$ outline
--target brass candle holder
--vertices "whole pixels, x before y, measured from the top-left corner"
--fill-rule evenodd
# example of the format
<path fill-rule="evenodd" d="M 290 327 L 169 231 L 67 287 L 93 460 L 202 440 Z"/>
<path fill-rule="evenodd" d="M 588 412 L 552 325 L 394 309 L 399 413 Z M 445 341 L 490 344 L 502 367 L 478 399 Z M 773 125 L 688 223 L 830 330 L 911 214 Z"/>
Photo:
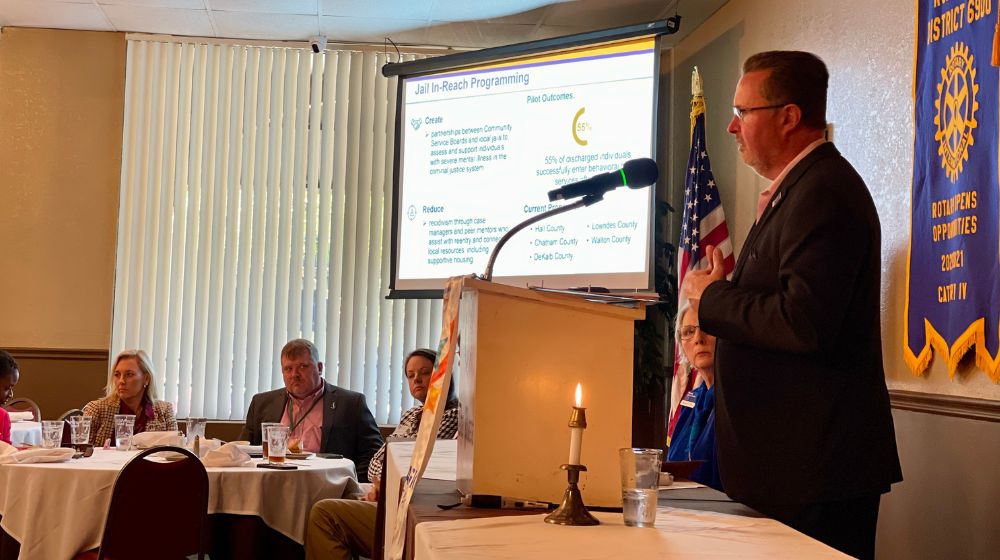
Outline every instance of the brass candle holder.
<path fill-rule="evenodd" d="M 588 470 L 585 465 L 563 464 L 560 468 L 567 471 L 568 485 L 561 504 L 556 510 L 543 519 L 547 523 L 563 525 L 586 526 L 598 525 L 599 521 L 589 512 L 584 504 L 578 486 L 580 472 Z M 579 407 L 573 407 L 569 424 L 569 428 L 586 428 L 585 408 Z"/>

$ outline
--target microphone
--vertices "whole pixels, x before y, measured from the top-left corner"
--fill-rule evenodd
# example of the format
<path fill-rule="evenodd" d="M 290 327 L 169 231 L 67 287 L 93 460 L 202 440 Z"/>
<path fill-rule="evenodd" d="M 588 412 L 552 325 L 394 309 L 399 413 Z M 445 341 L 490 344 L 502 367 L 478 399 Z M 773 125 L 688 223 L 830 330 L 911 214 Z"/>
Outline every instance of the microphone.
<path fill-rule="evenodd" d="M 591 195 L 601 195 L 618 187 L 625 186 L 634 189 L 644 188 L 654 183 L 658 177 L 658 167 L 655 161 L 649 158 L 640 158 L 627 161 L 620 170 L 602 173 L 589 178 L 566 185 L 548 192 L 548 197 L 550 201 L 562 200 Z"/>

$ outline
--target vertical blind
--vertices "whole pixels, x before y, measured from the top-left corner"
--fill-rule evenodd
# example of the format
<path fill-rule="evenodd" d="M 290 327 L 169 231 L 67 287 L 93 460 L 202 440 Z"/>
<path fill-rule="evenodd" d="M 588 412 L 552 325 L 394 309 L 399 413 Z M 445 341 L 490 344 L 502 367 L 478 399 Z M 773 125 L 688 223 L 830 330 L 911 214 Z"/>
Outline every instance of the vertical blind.
<path fill-rule="evenodd" d="M 309 49 L 128 40 L 125 109 L 112 345 L 112 354 L 127 348 L 146 349 L 153 361 L 159 398 L 174 403 L 178 415 L 242 420 L 254 394 L 283 386 L 278 353 L 287 340 L 302 337 L 316 342 L 327 381 L 364 394 L 378 422 L 395 422 L 412 403 L 402 371 L 404 354 L 416 347 L 436 347 L 442 310 L 439 300 L 387 300 L 396 82 L 380 75 L 384 54 L 345 50 L 313 54 Z M 409 61 L 421 55 L 402 55 Z"/>

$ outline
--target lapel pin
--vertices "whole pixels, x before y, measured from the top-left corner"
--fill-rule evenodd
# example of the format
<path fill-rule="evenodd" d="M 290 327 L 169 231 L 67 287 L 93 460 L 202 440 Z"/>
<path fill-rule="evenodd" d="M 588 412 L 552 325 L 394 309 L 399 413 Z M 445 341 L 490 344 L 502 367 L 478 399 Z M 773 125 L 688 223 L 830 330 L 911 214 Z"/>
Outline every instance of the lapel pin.
<path fill-rule="evenodd" d="M 782 196 L 782 192 L 778 192 L 771 203 L 771 207 L 773 208 L 777 206 L 777 205 L 780 201 Z"/>

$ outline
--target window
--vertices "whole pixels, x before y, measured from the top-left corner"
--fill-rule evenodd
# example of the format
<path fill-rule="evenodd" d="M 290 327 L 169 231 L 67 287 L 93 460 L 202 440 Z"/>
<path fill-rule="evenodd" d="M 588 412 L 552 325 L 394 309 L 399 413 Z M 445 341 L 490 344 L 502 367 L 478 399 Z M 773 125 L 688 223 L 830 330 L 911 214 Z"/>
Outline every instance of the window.
<path fill-rule="evenodd" d="M 299 337 L 314 340 L 321 353 L 328 382 L 364 393 L 378 422 L 395 422 L 412 401 L 403 374 L 403 356 L 414 347 L 437 346 L 441 317 L 440 301 L 387 300 L 389 229 L 396 84 L 379 73 L 386 56 L 374 52 L 336 51 L 314 54 L 308 49 L 129 40 L 128 47 L 112 354 L 128 348 L 144 348 L 154 361 L 160 398 L 174 403 L 179 417 L 193 415 L 219 419 L 242 419 L 254 394 L 283 386 L 277 356 L 286 340 Z"/>

